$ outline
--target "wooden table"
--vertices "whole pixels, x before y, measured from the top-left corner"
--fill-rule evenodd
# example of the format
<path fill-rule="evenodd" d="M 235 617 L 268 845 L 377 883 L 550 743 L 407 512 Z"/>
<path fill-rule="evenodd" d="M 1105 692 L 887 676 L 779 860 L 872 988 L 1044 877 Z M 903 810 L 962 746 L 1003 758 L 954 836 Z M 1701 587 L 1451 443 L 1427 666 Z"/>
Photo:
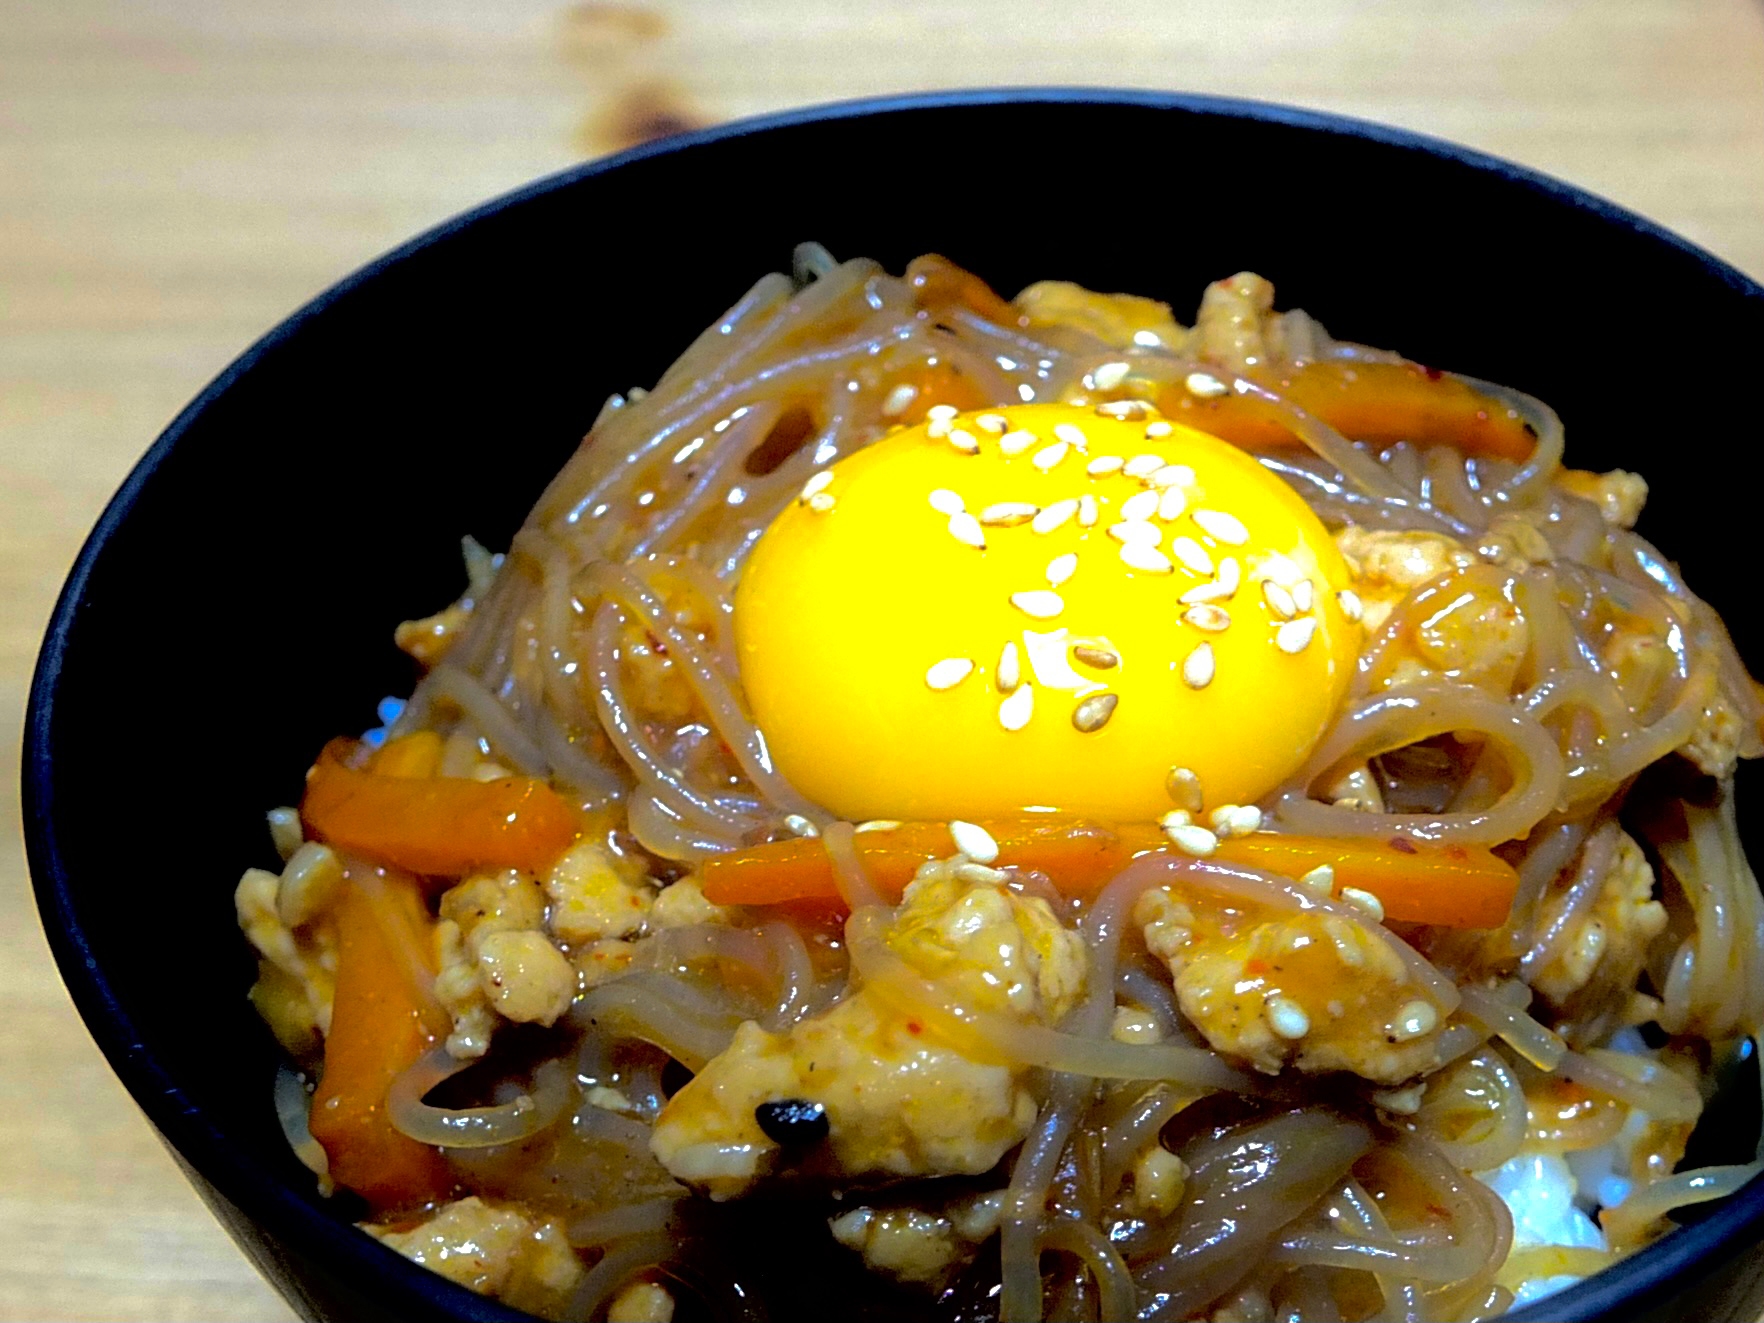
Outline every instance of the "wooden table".
<path fill-rule="evenodd" d="M 993 0 L 749 3 L 673 0 L 651 6 L 462 0 L 308 0 L 297 6 L 167 0 L 16 0 L 0 8 L 0 649 L 6 847 L 0 861 L 0 1319 L 266 1320 L 290 1317 L 198 1204 L 88 1040 L 52 970 L 29 898 L 15 816 L 15 748 L 31 660 L 61 577 L 105 499 L 164 422 L 241 348 L 298 303 L 389 245 L 456 210 L 540 174 L 661 132 L 790 105 L 881 92 L 956 85 L 1093 83 L 1224 92 L 1338 110 L 1441 134 L 1542 168 L 1630 205 L 1764 277 L 1764 13 L 1754 1 L 1318 0 L 1282 5 L 1120 0 L 1108 6 Z"/>

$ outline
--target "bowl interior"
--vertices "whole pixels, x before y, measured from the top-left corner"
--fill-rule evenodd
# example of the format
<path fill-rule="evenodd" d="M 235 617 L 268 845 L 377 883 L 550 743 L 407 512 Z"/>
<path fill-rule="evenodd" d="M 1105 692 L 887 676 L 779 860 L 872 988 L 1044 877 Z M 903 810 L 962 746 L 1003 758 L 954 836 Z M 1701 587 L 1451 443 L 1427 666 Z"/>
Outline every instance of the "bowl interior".
<path fill-rule="evenodd" d="M 697 332 L 804 238 L 897 268 L 922 251 L 942 251 L 1006 292 L 1049 276 L 1169 299 L 1186 319 L 1205 281 L 1252 268 L 1338 334 L 1528 390 L 1553 404 L 1567 421 L 1571 465 L 1639 469 L 1655 489 L 1643 528 L 1727 616 L 1743 654 L 1764 657 L 1747 574 L 1726 545 L 1756 515 L 1727 458 L 1756 425 L 1738 391 L 1764 345 L 1764 292 L 1685 245 L 1537 177 L 1382 131 L 1214 102 L 1080 95 L 961 98 L 718 132 L 553 180 L 438 231 L 327 295 L 251 352 L 177 422 L 120 494 L 77 567 L 45 648 L 25 758 L 33 869 L 58 958 L 94 1033 L 155 1123 L 205 1179 L 297 1252 L 333 1253 L 385 1274 L 386 1299 L 417 1317 L 515 1317 L 417 1273 L 387 1267 L 378 1248 L 344 1230 L 284 1148 L 269 1099 L 276 1050 L 243 997 L 252 971 L 227 898 L 243 867 L 273 863 L 262 814 L 297 798 L 309 759 L 328 736 L 370 726 L 378 697 L 407 691 L 414 673 L 390 642 L 395 622 L 440 608 L 460 590 L 460 535 L 500 547 L 611 392 L 652 381 Z M 1587 1317 L 1608 1302 L 1584 1287 L 1549 1316 Z"/>

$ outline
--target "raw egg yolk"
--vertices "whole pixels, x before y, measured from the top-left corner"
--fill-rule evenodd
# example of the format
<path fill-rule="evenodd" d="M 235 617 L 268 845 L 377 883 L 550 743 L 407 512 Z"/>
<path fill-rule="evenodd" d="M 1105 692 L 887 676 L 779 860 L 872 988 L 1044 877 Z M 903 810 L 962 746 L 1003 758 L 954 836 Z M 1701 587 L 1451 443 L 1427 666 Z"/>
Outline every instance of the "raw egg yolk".
<path fill-rule="evenodd" d="M 1294 491 L 1233 445 L 1146 412 L 1130 419 L 1072 406 L 1035 404 L 957 415 L 945 408 L 818 473 L 758 540 L 735 593 L 735 631 L 743 686 L 778 770 L 806 795 L 848 820 L 985 818 L 1051 810 L 1114 822 L 1155 820 L 1195 776 L 1207 808 L 1257 801 L 1298 769 L 1342 704 L 1361 636 L 1342 600 L 1350 575 L 1325 527 Z"/>

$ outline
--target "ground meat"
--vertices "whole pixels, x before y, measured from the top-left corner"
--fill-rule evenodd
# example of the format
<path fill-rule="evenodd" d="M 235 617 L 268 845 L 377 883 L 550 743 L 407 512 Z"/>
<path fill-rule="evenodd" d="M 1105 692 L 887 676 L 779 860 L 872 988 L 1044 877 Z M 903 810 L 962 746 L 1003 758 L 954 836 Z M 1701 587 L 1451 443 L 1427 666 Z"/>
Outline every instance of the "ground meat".
<path fill-rule="evenodd" d="M 1136 295 L 1097 293 L 1066 281 L 1040 281 L 1025 288 L 1015 299 L 1016 309 L 1031 327 L 1064 326 L 1076 328 L 1117 349 L 1150 345 L 1176 350 L 1184 347 L 1189 333 L 1175 322 L 1169 305 Z"/>
<path fill-rule="evenodd" d="M 1336 542 L 1355 576 L 1354 589 L 1363 603 L 1362 623 L 1369 632 L 1378 630 L 1394 608 L 1411 590 L 1451 569 L 1466 569 L 1478 562 L 1475 553 L 1448 536 L 1429 532 L 1378 530 L 1349 525 L 1336 534 Z"/>
<path fill-rule="evenodd" d="M 636 863 L 617 856 L 599 842 L 585 841 L 570 848 L 558 859 L 545 878 L 544 889 L 550 900 L 549 930 L 561 941 L 575 946 L 608 938 L 624 938 L 643 930 L 655 900 L 655 891 Z"/>
<path fill-rule="evenodd" d="M 1564 934 L 1553 957 L 1532 974 L 1530 984 L 1560 1012 L 1569 1013 L 1571 1007 L 1624 999 L 1632 989 L 1646 959 L 1649 944 L 1667 927 L 1668 915 L 1664 905 L 1654 898 L 1654 874 L 1638 844 L 1626 833 L 1619 832 L 1616 850 L 1594 902 L 1574 920 L 1572 930 Z M 1539 931 L 1550 931 L 1569 899 L 1567 886 L 1547 893 L 1536 924 Z"/>
<path fill-rule="evenodd" d="M 840 1244 L 861 1254 L 867 1267 L 901 1281 L 938 1287 L 947 1282 L 955 1270 L 972 1259 L 976 1246 L 997 1229 L 1003 1205 L 1002 1192 L 966 1197 L 939 1208 L 901 1206 L 882 1208 L 858 1207 L 829 1220 L 830 1231 Z"/>
<path fill-rule="evenodd" d="M 1641 475 L 1622 470 L 1613 470 L 1602 474 L 1593 472 L 1565 469 L 1556 475 L 1556 485 L 1571 495 L 1593 503 L 1606 523 L 1623 528 L 1632 528 L 1639 517 L 1648 495 L 1648 485 Z"/>
<path fill-rule="evenodd" d="M 494 1207 L 473 1196 L 447 1204 L 419 1224 L 399 1231 L 364 1224 L 366 1230 L 409 1259 L 479 1293 L 536 1313 L 553 1314 L 568 1301 L 584 1270 L 556 1223 L 537 1221 L 514 1209 Z"/>

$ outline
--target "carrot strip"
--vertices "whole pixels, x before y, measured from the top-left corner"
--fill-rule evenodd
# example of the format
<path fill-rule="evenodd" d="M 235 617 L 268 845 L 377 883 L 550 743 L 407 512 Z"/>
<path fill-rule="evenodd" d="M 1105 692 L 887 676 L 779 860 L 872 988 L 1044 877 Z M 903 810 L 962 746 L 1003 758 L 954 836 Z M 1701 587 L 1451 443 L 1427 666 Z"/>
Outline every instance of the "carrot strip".
<path fill-rule="evenodd" d="M 1404 441 L 1424 446 L 1445 444 L 1471 454 L 1522 462 L 1531 455 L 1537 437 L 1522 416 L 1508 406 L 1487 397 L 1457 379 L 1412 363 L 1373 363 L 1324 360 L 1304 364 L 1273 386 L 1279 394 L 1349 438 L 1382 447 Z M 1234 395 L 1200 400 L 1180 386 L 1163 391 L 1157 404 L 1170 417 L 1251 450 L 1288 449 L 1300 444 L 1276 415 L 1252 400 Z"/>
<path fill-rule="evenodd" d="M 393 1081 L 447 1031 L 448 1023 L 429 986 L 434 976 L 431 927 L 416 879 L 402 874 L 377 875 L 360 867 L 350 867 L 336 910 L 338 934 L 337 970 L 331 1027 L 325 1043 L 323 1076 L 312 1103 L 309 1126 L 313 1137 L 324 1147 L 333 1179 L 367 1199 L 377 1211 L 414 1207 L 445 1197 L 454 1182 L 439 1151 L 410 1139 L 391 1126 L 385 1102 Z"/>
<path fill-rule="evenodd" d="M 431 730 L 419 730 L 389 741 L 368 759 L 367 770 L 382 776 L 420 779 L 438 775 L 444 751 L 444 742 L 439 733 Z"/>
<path fill-rule="evenodd" d="M 342 760 L 348 744 L 332 742 L 309 773 L 300 813 L 311 837 L 415 873 L 456 877 L 490 866 L 541 870 L 568 846 L 578 831 L 576 815 L 544 782 L 519 776 L 481 783 L 465 778 L 421 777 L 403 770 L 422 751 L 388 747 L 380 755 L 393 754 L 394 773 L 352 768 Z"/>
<path fill-rule="evenodd" d="M 1267 832 L 1220 841 L 1215 858 L 1297 878 L 1325 863 L 1334 869 L 1336 887 L 1355 887 L 1377 896 L 1390 919 L 1460 928 L 1493 928 L 1504 922 L 1518 881 L 1511 867 L 1484 848 L 1421 846 L 1404 839 L 1320 838 Z M 1167 848 L 1162 832 L 1150 825 L 1117 828 L 1058 819 L 985 823 L 999 845 L 999 864 L 1043 871 L 1065 895 L 1091 896 L 1137 855 Z M 712 903 L 758 905 L 838 898 L 831 867 L 820 841 L 801 838 L 762 845 L 712 858 L 703 865 L 703 892 Z M 954 852 L 946 823 L 909 823 L 891 831 L 858 833 L 853 842 L 877 889 L 890 899 L 896 899 L 922 863 Z"/>

